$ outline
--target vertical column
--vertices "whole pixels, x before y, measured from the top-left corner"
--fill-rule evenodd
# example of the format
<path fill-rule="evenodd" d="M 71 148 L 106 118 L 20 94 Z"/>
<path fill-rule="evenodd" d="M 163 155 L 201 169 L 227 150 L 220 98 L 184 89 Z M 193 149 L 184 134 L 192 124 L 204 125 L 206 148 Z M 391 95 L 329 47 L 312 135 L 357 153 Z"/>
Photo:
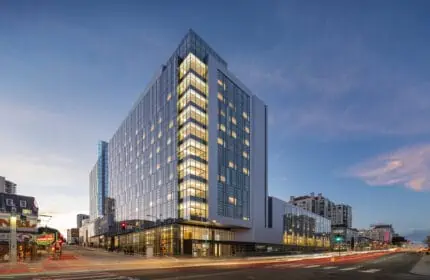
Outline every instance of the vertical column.
<path fill-rule="evenodd" d="M 13 214 L 11 214 L 10 219 L 10 251 L 9 249 L 10 261 L 12 263 L 16 263 L 17 259 L 17 217 Z"/>

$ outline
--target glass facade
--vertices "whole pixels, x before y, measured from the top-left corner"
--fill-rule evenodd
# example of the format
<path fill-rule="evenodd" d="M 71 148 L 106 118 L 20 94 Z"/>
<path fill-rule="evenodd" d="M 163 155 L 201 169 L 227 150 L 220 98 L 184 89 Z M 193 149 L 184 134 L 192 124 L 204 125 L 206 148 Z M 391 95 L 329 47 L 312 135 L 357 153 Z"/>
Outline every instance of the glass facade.
<path fill-rule="evenodd" d="M 103 182 L 104 190 L 100 192 L 97 183 L 91 185 L 92 199 L 99 204 L 93 212 L 99 211 L 107 200 L 111 201 L 108 214 L 114 216 L 113 229 L 101 237 L 94 236 L 96 241 L 112 248 L 133 248 L 134 252 L 149 255 L 172 255 L 183 254 L 195 256 L 225 256 L 246 253 L 250 250 L 256 250 L 259 240 L 248 240 L 246 236 L 234 230 L 251 230 L 251 220 L 261 208 L 261 215 L 252 226 L 268 229 L 265 224 L 267 192 L 265 181 L 251 183 L 250 177 L 265 177 L 267 173 L 252 173 L 251 166 L 266 168 L 266 140 L 260 141 L 266 134 L 266 109 L 264 103 L 254 98 L 239 81 L 228 73 L 227 64 L 194 32 L 190 31 L 181 42 L 177 49 L 144 91 L 109 142 L 99 146 L 99 151 L 108 156 L 108 160 L 99 158 L 99 163 L 109 171 L 102 175 L 97 168 L 91 175 L 95 182 Z M 293 245 L 326 246 L 329 242 L 330 223 L 320 217 L 301 213 L 299 209 L 286 207 L 286 213 L 277 213 L 277 221 L 284 217 L 284 227 L 279 226 L 270 233 L 276 238 L 263 238 L 283 248 Z M 102 193 L 108 198 L 100 200 L 96 193 Z M 257 131 L 261 137 L 251 137 L 251 133 Z M 251 190 L 255 199 L 251 203 Z M 274 244 L 265 244 L 268 249 Z"/>
<path fill-rule="evenodd" d="M 284 235 L 283 240 L 285 245 L 290 245 L 304 247 L 321 247 L 330 248 L 331 221 L 328 219 L 288 203 L 285 208 L 284 223 Z"/>
<path fill-rule="evenodd" d="M 136 232 L 121 235 L 114 238 L 112 247 L 132 248 L 135 253 L 159 255 L 175 255 L 186 254 L 194 256 L 226 255 L 230 255 L 232 246 L 227 244 L 234 240 L 234 233 L 228 230 L 194 226 L 190 225 L 182 225 L 174 224 L 172 225 L 161 225 L 157 227 Z"/>
<path fill-rule="evenodd" d="M 98 153 L 97 170 L 98 168 L 97 175 L 97 194 L 98 192 L 97 201 L 98 199 L 97 207 L 97 211 L 99 216 L 103 216 L 105 207 L 105 199 L 108 195 L 108 189 L 109 191 L 108 184 L 108 143 L 101 140 L 98 144 Z"/>
<path fill-rule="evenodd" d="M 250 96 L 219 70 L 217 74 L 218 81 L 217 95 L 218 101 L 218 182 L 218 215 L 238 219 L 242 219 L 246 220 L 250 218 L 250 126 L 250 118 L 252 118 L 250 110 Z"/>
<path fill-rule="evenodd" d="M 191 52 L 179 65 L 178 104 L 178 172 L 179 194 L 179 218 L 205 221 L 207 217 L 208 165 L 208 137 L 207 128 L 208 124 L 207 107 L 207 101 L 208 89 L 206 80 L 207 66 Z"/>
<path fill-rule="evenodd" d="M 118 222 L 130 220 L 205 220 L 207 216 L 207 140 L 207 108 L 208 104 L 207 69 L 206 62 L 209 55 L 214 58 L 222 65 L 227 66 L 226 62 L 196 34 L 190 30 L 173 54 L 140 97 L 128 115 L 109 142 L 109 195 L 115 202 L 115 220 Z"/>
<path fill-rule="evenodd" d="M 98 144 L 98 156 L 97 161 L 90 173 L 90 218 L 93 219 L 104 216 L 104 206 L 105 198 L 107 197 L 109 188 L 108 189 L 109 184 L 108 182 L 109 178 L 108 173 L 108 143 L 101 140 Z"/>

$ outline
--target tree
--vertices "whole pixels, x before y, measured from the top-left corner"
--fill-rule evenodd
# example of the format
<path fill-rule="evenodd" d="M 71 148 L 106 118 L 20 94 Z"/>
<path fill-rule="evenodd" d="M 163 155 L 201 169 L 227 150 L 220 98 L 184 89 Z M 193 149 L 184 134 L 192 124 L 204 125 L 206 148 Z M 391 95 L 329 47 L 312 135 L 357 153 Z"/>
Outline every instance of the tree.
<path fill-rule="evenodd" d="M 402 244 L 407 242 L 408 241 L 404 238 L 406 237 L 400 236 L 396 236 L 392 238 L 392 244 L 395 245 L 399 246 L 402 245 Z"/>

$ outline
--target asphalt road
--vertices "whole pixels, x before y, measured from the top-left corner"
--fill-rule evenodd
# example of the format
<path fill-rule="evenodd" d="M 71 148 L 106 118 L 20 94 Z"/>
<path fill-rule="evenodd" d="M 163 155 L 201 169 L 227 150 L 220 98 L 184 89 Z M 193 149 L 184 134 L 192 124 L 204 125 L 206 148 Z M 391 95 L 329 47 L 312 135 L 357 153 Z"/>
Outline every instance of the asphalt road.
<path fill-rule="evenodd" d="M 90 279 L 94 280 L 101 279 L 145 280 L 149 279 L 154 280 L 175 280 L 199 279 L 210 280 L 233 279 L 258 280 L 256 279 L 271 280 L 283 279 L 294 280 L 328 279 L 333 280 L 337 279 L 352 280 L 369 280 L 373 279 L 377 280 L 394 279 L 416 280 L 429 279 L 429 277 L 419 276 L 408 273 L 419 260 L 421 255 L 414 253 L 396 253 L 369 260 L 362 260 L 344 263 L 325 263 L 308 261 L 304 262 L 269 264 L 261 264 L 250 266 L 210 267 L 202 267 L 171 269 L 138 270 L 124 271 L 77 273 L 64 274 L 55 276 L 12 278 L 16 279 L 48 280 L 83 280 Z"/>

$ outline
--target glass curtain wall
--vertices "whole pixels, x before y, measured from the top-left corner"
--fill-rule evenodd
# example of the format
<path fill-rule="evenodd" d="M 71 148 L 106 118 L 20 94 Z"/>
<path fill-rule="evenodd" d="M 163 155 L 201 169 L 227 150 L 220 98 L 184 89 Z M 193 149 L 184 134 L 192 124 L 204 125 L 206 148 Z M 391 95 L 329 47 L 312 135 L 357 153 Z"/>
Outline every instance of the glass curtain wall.
<path fill-rule="evenodd" d="M 209 228 L 211 227 L 200 227 L 189 225 L 181 225 L 176 224 L 172 225 L 168 225 L 121 235 L 116 237 L 115 246 L 122 250 L 127 249 L 133 249 L 133 252 L 137 254 L 147 254 L 149 248 L 154 256 L 167 255 L 177 255 L 184 254 L 184 243 L 192 242 L 192 250 L 194 250 L 193 254 L 194 256 L 198 249 L 214 247 L 209 245 L 219 244 L 218 247 L 222 244 L 227 244 L 234 240 L 234 232 L 228 230 Z M 215 252 L 208 253 L 208 255 L 214 254 Z"/>
<path fill-rule="evenodd" d="M 217 91 L 218 107 L 218 170 L 218 214 L 227 217 L 246 220 L 250 219 L 250 112 L 250 96 L 245 92 L 220 71 L 218 71 L 218 87 Z"/>
<path fill-rule="evenodd" d="M 285 209 L 284 222 L 284 244 L 303 247 L 313 247 L 326 248 L 330 247 L 330 241 L 331 223 L 328 219 L 303 209 L 290 204 L 288 204 Z"/>
<path fill-rule="evenodd" d="M 207 217 L 208 165 L 208 138 L 207 127 L 208 123 L 207 108 L 207 98 L 208 94 L 207 77 L 207 66 L 192 53 L 189 53 L 179 65 L 179 83 L 177 89 L 178 100 L 177 104 L 178 110 L 178 168 L 179 202 L 179 217 L 188 220 L 195 220 L 206 221 Z"/>

